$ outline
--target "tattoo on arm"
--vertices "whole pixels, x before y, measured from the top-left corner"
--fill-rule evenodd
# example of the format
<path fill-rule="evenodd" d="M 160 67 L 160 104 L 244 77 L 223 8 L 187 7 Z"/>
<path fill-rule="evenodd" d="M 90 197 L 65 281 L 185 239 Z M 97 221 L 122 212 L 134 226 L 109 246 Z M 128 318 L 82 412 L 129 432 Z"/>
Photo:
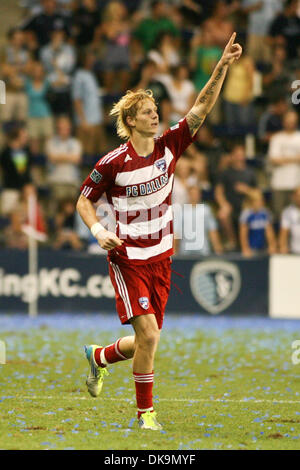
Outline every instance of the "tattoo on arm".
<path fill-rule="evenodd" d="M 206 90 L 202 97 L 200 93 L 199 100 L 199 102 L 197 99 L 196 103 L 197 105 L 197 101 L 202 104 L 207 104 L 207 102 L 209 102 L 213 94 L 214 94 L 215 88 L 217 85 L 223 74 L 224 68 L 225 67 L 220 67 L 220 68 L 217 74 L 214 79 L 209 85 Z"/>
<path fill-rule="evenodd" d="M 204 120 L 206 115 L 210 110 L 214 103 L 217 98 L 219 91 L 214 89 L 219 85 L 219 90 L 224 80 L 224 66 L 221 66 L 218 70 L 214 78 L 207 84 L 205 88 L 199 95 L 195 102 L 194 109 L 201 104 L 204 105 L 202 108 L 201 116 L 190 111 L 186 117 L 190 132 L 193 137 L 197 131 Z"/>
<path fill-rule="evenodd" d="M 191 111 L 187 114 L 187 116 L 186 117 L 190 132 L 192 136 L 194 135 L 197 130 L 198 130 L 204 119 L 195 114 Z"/>

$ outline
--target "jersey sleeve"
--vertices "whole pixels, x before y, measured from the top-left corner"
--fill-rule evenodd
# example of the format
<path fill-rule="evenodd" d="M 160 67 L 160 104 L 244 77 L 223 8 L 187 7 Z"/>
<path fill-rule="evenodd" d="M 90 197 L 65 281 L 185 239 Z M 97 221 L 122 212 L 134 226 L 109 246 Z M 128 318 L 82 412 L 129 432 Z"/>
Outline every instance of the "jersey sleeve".
<path fill-rule="evenodd" d="M 176 160 L 177 160 L 191 143 L 196 139 L 197 133 L 192 138 L 187 121 L 185 116 L 185 118 L 181 119 L 178 123 L 170 128 L 158 139 L 161 143 L 169 148 L 174 156 Z"/>
<path fill-rule="evenodd" d="M 81 186 L 80 190 L 81 194 L 93 202 L 97 202 L 100 198 L 114 183 L 114 169 L 113 165 L 108 163 L 102 165 L 101 160 L 95 165 L 94 168 L 84 181 Z"/>

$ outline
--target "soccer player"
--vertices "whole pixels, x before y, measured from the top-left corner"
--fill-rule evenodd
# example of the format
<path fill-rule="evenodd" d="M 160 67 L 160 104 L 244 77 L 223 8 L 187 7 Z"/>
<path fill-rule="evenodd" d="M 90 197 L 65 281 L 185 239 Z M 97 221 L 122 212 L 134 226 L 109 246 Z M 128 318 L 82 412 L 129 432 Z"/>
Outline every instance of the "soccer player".
<path fill-rule="evenodd" d="M 170 290 L 171 264 L 171 256 L 173 252 L 173 234 L 171 196 L 176 162 L 185 149 L 193 142 L 198 129 L 217 100 L 229 66 L 242 55 L 241 45 L 234 43 L 236 32 L 231 37 L 210 79 L 197 98 L 189 113 L 177 124 L 166 131 L 162 136 L 155 138 L 159 122 L 156 104 L 150 90 L 128 91 L 112 109 L 111 115 L 117 117 L 117 134 L 127 142 L 100 159 L 81 187 L 81 194 L 77 203 L 78 212 L 97 240 L 102 248 L 108 250 L 108 257 L 110 277 L 115 290 L 116 307 L 122 324 L 131 324 L 135 335 L 120 338 L 115 343 L 104 347 L 96 345 L 85 346 L 86 355 L 91 368 L 86 382 L 89 393 L 94 397 L 99 396 L 109 364 L 133 358 L 133 374 L 135 385 L 139 427 L 143 429 L 161 430 L 161 426 L 158 422 L 153 407 L 152 394 L 154 371 L 154 358 L 163 322 L 164 311 Z M 106 230 L 97 219 L 96 212 L 93 204 L 105 193 L 116 214 L 116 233 Z"/>

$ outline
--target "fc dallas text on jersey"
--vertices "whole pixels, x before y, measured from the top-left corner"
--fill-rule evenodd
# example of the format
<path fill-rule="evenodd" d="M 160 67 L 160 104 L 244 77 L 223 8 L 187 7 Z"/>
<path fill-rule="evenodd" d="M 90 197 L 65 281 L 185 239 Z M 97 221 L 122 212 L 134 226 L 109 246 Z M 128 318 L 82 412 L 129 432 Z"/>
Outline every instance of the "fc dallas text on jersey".
<path fill-rule="evenodd" d="M 128 264 L 144 264 L 165 259 L 173 254 L 173 230 L 171 198 L 175 168 L 177 160 L 194 139 L 191 135 L 185 118 L 162 135 L 156 139 L 153 153 L 146 157 L 138 156 L 130 141 L 122 145 L 99 160 L 91 173 L 82 184 L 81 191 L 84 196 L 96 203 L 105 191 L 108 201 L 113 207 L 116 219 L 116 235 L 125 241 L 122 246 L 109 251 L 109 260 Z"/>

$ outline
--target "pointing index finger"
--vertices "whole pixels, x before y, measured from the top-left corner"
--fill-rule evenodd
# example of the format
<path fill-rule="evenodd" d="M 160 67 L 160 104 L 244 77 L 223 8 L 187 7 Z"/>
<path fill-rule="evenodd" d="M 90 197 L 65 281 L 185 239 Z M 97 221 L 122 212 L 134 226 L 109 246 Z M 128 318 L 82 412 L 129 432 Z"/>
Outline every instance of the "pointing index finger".
<path fill-rule="evenodd" d="M 228 46 L 232 46 L 236 37 L 236 32 L 234 32 L 231 37 L 228 44 L 230 45 Z"/>

